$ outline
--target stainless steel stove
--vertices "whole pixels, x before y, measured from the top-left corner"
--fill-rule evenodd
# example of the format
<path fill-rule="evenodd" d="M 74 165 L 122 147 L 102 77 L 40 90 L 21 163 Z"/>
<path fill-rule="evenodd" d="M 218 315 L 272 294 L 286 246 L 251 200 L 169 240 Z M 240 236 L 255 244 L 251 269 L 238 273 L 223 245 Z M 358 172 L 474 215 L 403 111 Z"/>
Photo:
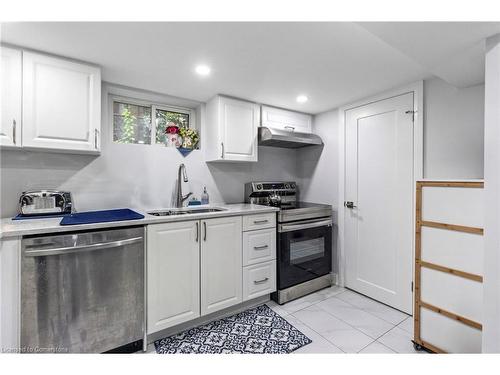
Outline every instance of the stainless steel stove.
<path fill-rule="evenodd" d="M 328 205 L 304 202 L 298 201 L 298 189 L 295 182 L 250 182 L 245 185 L 245 199 L 247 203 L 275 206 L 281 208 L 277 215 L 277 292 L 272 295 L 273 299 L 281 304 L 332 285 L 331 271 L 332 267 L 332 207 Z"/>

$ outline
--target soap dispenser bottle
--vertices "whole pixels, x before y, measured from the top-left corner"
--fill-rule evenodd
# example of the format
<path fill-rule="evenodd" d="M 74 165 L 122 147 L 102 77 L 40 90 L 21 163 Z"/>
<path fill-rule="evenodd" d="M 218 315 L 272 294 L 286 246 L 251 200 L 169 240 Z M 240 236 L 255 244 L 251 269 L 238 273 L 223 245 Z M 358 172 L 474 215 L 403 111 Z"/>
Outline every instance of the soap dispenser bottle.
<path fill-rule="evenodd" d="M 207 192 L 206 186 L 205 185 L 203 192 L 201 196 L 201 203 L 202 205 L 209 204 L 209 196 Z"/>

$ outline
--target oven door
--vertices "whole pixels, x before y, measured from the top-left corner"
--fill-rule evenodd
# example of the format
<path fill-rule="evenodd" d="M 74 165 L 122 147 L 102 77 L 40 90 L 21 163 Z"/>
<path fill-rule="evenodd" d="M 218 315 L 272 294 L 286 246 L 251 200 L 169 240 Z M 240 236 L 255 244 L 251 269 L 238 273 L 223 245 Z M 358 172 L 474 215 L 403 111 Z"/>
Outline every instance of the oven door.
<path fill-rule="evenodd" d="M 279 224 L 278 231 L 278 289 L 282 290 L 301 283 L 330 273 L 332 268 L 332 222 L 331 218 L 318 219 L 289 223 Z"/>

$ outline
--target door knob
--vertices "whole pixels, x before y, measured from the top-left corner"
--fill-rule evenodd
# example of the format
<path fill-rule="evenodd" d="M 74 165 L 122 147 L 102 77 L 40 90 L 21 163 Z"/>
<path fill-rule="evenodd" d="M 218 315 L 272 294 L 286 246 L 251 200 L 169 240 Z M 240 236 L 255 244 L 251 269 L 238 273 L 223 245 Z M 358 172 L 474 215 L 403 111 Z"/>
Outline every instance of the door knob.
<path fill-rule="evenodd" d="M 345 201 L 344 204 L 345 207 L 351 209 L 356 208 L 357 206 L 356 207 L 352 201 Z"/>

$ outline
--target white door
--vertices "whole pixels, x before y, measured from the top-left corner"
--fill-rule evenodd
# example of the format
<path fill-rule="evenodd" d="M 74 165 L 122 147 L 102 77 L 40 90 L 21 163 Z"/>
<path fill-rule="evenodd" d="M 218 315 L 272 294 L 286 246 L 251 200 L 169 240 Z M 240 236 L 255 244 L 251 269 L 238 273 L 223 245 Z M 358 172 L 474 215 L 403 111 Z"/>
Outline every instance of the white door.
<path fill-rule="evenodd" d="M 346 286 L 400 310 L 411 314 L 412 310 L 413 198 L 413 114 L 405 112 L 413 110 L 413 92 L 402 95 L 397 96 L 345 111 L 345 140 L 346 144 L 345 157 L 345 202 L 352 202 L 353 208 L 345 207 L 345 253 L 346 267 L 345 272 Z"/>
<path fill-rule="evenodd" d="M 221 124 L 222 154 L 224 160 L 241 161 L 257 161 L 257 132 L 260 120 L 259 106 L 254 103 L 222 97 L 220 99 L 220 107 L 219 111 Z"/>
<path fill-rule="evenodd" d="M 100 71 L 97 67 L 53 57 L 24 51 L 23 56 L 23 146 L 73 151 L 100 151 L 100 118 L 101 88 Z"/>
<path fill-rule="evenodd" d="M 242 302 L 242 217 L 225 217 L 205 220 L 201 222 L 202 227 L 201 254 L 201 313 L 204 315 L 223 309 Z"/>
<path fill-rule="evenodd" d="M 21 145 L 22 87 L 22 51 L 5 47 L 1 47 L 1 71 L 0 76 L 1 98 L 1 113 L 0 136 L 0 146 L 20 147 Z"/>
<path fill-rule="evenodd" d="M 147 303 L 148 325 L 147 330 L 148 334 L 191 320 L 200 316 L 200 296 L 199 287 L 200 261 L 199 244 L 200 238 L 199 227 L 200 221 L 189 221 L 185 222 L 148 225 L 147 242 Z"/>

